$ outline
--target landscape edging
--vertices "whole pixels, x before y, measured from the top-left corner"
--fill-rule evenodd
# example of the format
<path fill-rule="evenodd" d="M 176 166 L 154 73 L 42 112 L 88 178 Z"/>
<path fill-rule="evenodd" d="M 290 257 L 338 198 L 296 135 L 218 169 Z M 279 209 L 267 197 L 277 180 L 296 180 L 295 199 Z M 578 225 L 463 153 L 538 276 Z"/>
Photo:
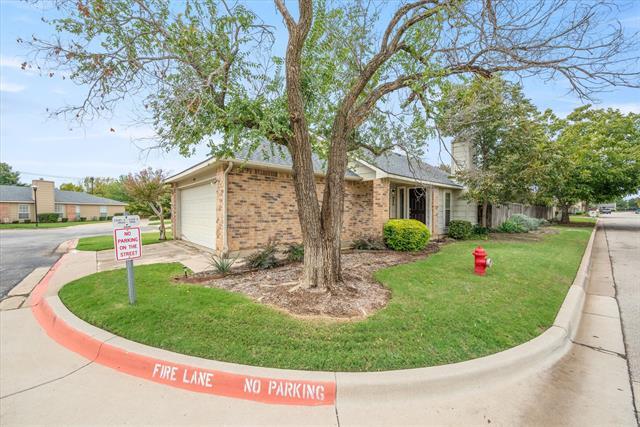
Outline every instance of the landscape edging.
<path fill-rule="evenodd" d="M 302 371 L 257 367 L 198 358 L 151 347 L 118 337 L 94 327 L 75 316 L 56 297 L 42 298 L 50 277 L 60 266 L 67 255 L 59 260 L 36 287 L 32 310 L 39 323 L 54 340 L 89 359 L 122 372 L 176 387 L 226 396 L 259 401 L 266 403 L 301 405 L 328 405 L 336 403 L 336 394 L 352 402 L 370 402 L 377 397 L 388 399 L 400 399 L 421 398 L 486 386 L 488 381 L 495 382 L 513 380 L 533 371 L 552 365 L 567 352 L 578 328 L 585 299 L 585 288 L 588 282 L 593 242 L 598 226 L 594 226 L 575 278 L 551 327 L 539 336 L 525 343 L 492 355 L 453 364 L 430 367 L 389 371 L 352 373 L 342 372 Z M 275 399 L 270 395 L 258 396 L 253 394 L 245 395 L 235 390 L 242 388 L 242 378 L 246 380 L 264 380 L 271 387 L 271 381 L 282 381 L 303 384 L 322 385 L 324 391 L 322 400 L 308 401 L 287 398 Z M 178 382 L 150 378 L 148 366 L 159 361 L 179 367 L 186 373 L 189 369 L 212 373 L 212 378 L 222 378 L 221 391 L 224 385 L 236 387 L 229 393 L 186 387 Z M 193 366 L 172 360 L 188 360 Z M 212 370 L 203 366 L 212 366 L 223 370 Z M 273 379 L 275 375 L 286 379 Z"/>

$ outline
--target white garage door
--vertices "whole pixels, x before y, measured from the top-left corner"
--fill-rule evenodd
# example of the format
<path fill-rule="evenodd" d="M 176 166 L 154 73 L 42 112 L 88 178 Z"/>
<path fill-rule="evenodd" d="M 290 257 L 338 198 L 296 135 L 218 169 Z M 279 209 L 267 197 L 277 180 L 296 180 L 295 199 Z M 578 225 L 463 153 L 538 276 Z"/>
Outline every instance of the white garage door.
<path fill-rule="evenodd" d="M 216 243 L 216 183 L 209 183 L 197 186 L 180 190 L 180 231 L 182 239 L 208 248 L 215 249 Z"/>

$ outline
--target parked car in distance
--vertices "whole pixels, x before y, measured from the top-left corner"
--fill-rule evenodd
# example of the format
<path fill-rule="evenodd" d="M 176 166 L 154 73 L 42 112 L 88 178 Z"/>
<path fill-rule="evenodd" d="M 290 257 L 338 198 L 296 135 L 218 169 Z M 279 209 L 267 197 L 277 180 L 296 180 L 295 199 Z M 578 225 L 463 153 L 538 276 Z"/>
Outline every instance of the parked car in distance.
<path fill-rule="evenodd" d="M 603 214 L 611 214 L 612 211 L 611 208 L 607 207 L 604 207 L 600 208 L 600 213 Z"/>
<path fill-rule="evenodd" d="M 638 209 L 635 209 L 635 214 L 640 214 L 640 208 L 636 208 Z"/>

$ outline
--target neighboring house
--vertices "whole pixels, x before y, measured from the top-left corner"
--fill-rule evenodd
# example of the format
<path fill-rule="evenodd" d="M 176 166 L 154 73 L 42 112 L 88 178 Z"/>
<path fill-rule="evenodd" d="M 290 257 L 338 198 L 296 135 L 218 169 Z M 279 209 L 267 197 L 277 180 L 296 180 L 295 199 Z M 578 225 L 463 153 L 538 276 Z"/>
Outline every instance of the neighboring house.
<path fill-rule="evenodd" d="M 65 191 L 55 189 L 54 182 L 40 179 L 32 181 L 32 186 L 0 185 L 0 222 L 7 223 L 18 221 L 22 222 L 26 220 L 36 222 L 34 190 L 33 186 L 37 187 L 37 214 L 52 213 L 58 213 L 61 218 L 66 218 L 70 221 L 80 220 L 81 217 L 90 220 L 108 217 L 124 213 L 126 203 L 81 192 Z"/>
<path fill-rule="evenodd" d="M 293 182 L 290 156 L 286 150 L 272 149 L 265 144 L 250 155 L 239 155 L 234 159 L 209 159 L 165 180 L 172 185 L 172 218 L 175 237 L 219 252 L 245 250 L 263 246 L 271 239 L 283 244 L 302 241 Z M 460 197 L 464 188 L 448 177 L 447 173 L 423 162 L 408 160 L 406 156 L 391 153 L 387 155 L 351 162 L 346 176 L 342 236 L 345 243 L 363 236 L 381 236 L 384 223 L 391 218 L 413 218 L 424 222 L 436 237 L 444 234 L 450 220 L 465 219 L 475 223 L 476 207 Z M 324 163 L 314 155 L 318 199 L 322 197 L 324 181 Z"/>

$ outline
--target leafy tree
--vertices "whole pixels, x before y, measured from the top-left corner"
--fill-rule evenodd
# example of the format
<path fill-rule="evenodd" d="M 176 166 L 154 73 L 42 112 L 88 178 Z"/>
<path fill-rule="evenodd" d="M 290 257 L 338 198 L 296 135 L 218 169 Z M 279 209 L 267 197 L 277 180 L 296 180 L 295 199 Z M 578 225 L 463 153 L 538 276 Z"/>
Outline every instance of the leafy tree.
<path fill-rule="evenodd" d="M 59 189 L 65 191 L 84 192 L 84 189 L 82 185 L 71 183 L 64 183 L 59 186 Z"/>
<path fill-rule="evenodd" d="M 29 41 L 37 56 L 67 72 L 75 82 L 87 86 L 87 96 L 80 105 L 63 108 L 58 112 L 82 120 L 111 109 L 123 99 L 142 99 L 157 132 L 160 145 L 166 148 L 177 147 L 183 155 L 192 154 L 195 144 L 207 144 L 214 155 L 231 155 L 245 147 L 254 148 L 265 139 L 290 151 L 293 163 L 293 178 L 305 251 L 302 286 L 332 288 L 341 283 L 340 242 L 347 157 L 352 154 L 380 153 L 401 144 L 408 152 L 418 152 L 433 130 L 429 127 L 432 99 L 438 96 L 440 85 L 455 76 L 476 74 L 487 77 L 501 71 L 523 75 L 564 76 L 583 95 L 604 85 L 637 83 L 636 62 L 626 54 L 635 40 L 626 40 L 620 28 L 609 26 L 607 0 L 518 2 L 507 0 L 462 1 L 456 0 L 420 0 L 404 3 L 299 0 L 293 15 L 282 0 L 274 0 L 288 34 L 284 59 L 273 48 L 277 32 L 243 4 L 229 4 L 223 0 L 188 1 L 171 5 L 162 0 L 60 0 L 55 3 L 63 18 L 51 21 L 59 33 L 52 41 L 36 37 Z M 311 157 L 314 149 L 327 158 L 327 169 L 323 195 L 318 201 Z M 222 144 L 213 144 L 215 134 L 223 135 Z"/>
<path fill-rule="evenodd" d="M 20 176 L 19 172 L 13 170 L 13 169 L 9 164 L 4 162 L 0 162 L 0 185 L 25 185 L 20 183 Z"/>
<path fill-rule="evenodd" d="M 165 213 L 165 209 L 167 198 L 170 198 L 171 191 L 170 186 L 164 183 L 167 176 L 165 172 L 160 169 L 154 170 L 151 168 L 146 168 L 135 174 L 129 174 L 124 181 L 124 188 L 130 198 L 139 205 L 145 205 L 160 219 L 160 240 L 166 240 L 166 233 L 164 221 Z"/>
<path fill-rule="evenodd" d="M 640 115 L 631 113 L 624 115 L 619 110 L 607 109 L 592 109 L 590 105 L 576 108 L 565 120 L 558 120 L 554 127 L 558 130 L 556 136 L 540 147 L 538 159 L 539 168 L 538 183 L 541 194 L 553 200 L 562 210 L 561 222 L 569 223 L 569 207 L 579 201 L 594 203 L 604 202 L 626 195 L 636 193 L 640 190 Z"/>
<path fill-rule="evenodd" d="M 457 165 L 456 178 L 466 186 L 465 196 L 483 205 L 482 226 L 488 226 L 488 205 L 503 202 L 523 202 L 530 198 L 531 190 L 531 177 L 528 165 L 530 157 L 536 146 L 545 136 L 540 114 L 530 101 L 524 97 L 521 86 L 508 82 L 497 75 L 489 79 L 478 77 L 464 83 L 445 86 L 443 97 L 439 105 L 438 126 L 442 135 L 453 137 L 455 143 L 465 144 L 472 153 L 472 165 Z"/>
<path fill-rule="evenodd" d="M 84 187 L 86 192 L 97 196 L 125 202 L 131 201 L 124 187 L 124 182 L 127 176 L 123 175 L 116 179 L 109 177 L 85 177 L 83 181 Z"/>

